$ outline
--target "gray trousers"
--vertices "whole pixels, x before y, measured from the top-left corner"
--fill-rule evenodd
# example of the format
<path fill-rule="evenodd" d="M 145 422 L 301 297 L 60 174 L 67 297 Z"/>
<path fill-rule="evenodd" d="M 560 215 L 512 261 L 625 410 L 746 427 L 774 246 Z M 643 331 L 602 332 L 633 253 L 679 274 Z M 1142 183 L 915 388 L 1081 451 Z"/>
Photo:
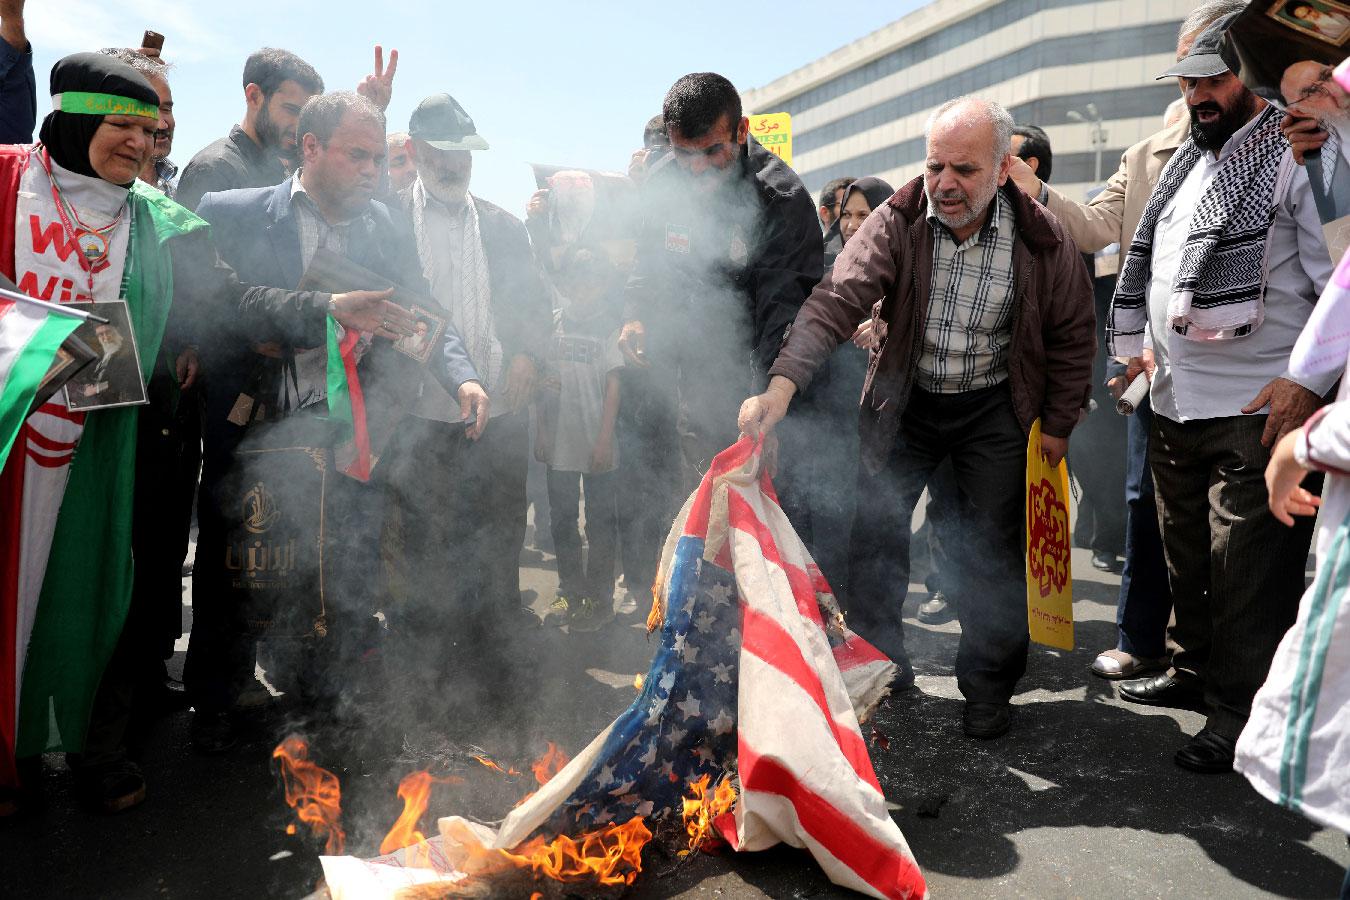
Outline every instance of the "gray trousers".
<path fill-rule="evenodd" d="M 1177 646 L 1172 663 L 1177 674 L 1202 680 L 1209 713 L 1207 728 L 1235 741 L 1248 719 L 1253 695 L 1265 680 L 1278 643 L 1294 621 L 1305 584 L 1305 568 L 1314 526 L 1313 517 L 1300 517 L 1293 528 L 1282 525 L 1269 513 L 1264 473 L 1270 453 L 1260 442 L 1266 416 L 1237 416 L 1177 423 L 1155 412 L 1149 452 L 1176 622 L 1171 635 Z M 1318 490 L 1321 479 L 1309 479 L 1308 489 Z"/>

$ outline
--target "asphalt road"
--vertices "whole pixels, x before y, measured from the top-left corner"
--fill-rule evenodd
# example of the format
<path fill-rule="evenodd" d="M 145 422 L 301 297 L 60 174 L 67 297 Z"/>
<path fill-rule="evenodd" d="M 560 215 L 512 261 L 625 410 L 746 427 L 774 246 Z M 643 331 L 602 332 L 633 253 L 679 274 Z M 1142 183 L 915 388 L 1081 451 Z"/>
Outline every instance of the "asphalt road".
<path fill-rule="evenodd" d="M 1113 643 L 1117 579 L 1091 570 L 1085 551 L 1074 551 L 1077 651 L 1067 653 L 1034 646 L 1008 736 L 987 743 L 969 740 L 960 733 L 960 700 L 951 671 L 959 632 L 956 623 L 934 629 L 909 620 L 919 690 L 890 699 L 878 714 L 872 752 L 879 779 L 935 897 L 989 898 L 1152 897 L 1335 897 L 1350 857 L 1345 838 L 1264 801 L 1237 775 L 1200 777 L 1175 767 L 1170 756 L 1203 722 L 1195 713 L 1143 708 L 1117 701 L 1112 685 L 1087 674 L 1093 655 Z M 315 840 L 284 833 L 290 818 L 269 755 L 286 717 L 259 720 L 239 748 L 222 757 L 204 758 L 189 750 L 187 711 L 157 722 L 144 760 L 150 796 L 141 807 L 111 818 L 86 812 L 75 805 L 69 772 L 57 754 L 46 757 L 46 808 L 18 821 L 0 822 L 0 898 L 302 898 L 313 893 L 320 876 Z M 372 754 L 334 764 L 342 779 L 348 852 L 371 855 L 401 807 L 394 787 L 418 757 L 436 756 L 435 740 L 445 738 L 440 755 L 467 783 L 436 788 L 431 812 L 497 818 L 532 786 L 527 767 L 551 739 L 574 753 L 632 700 L 634 674 L 646 671 L 651 652 L 640 608 L 591 636 L 548 629 L 518 665 L 537 676 L 509 714 L 495 714 L 505 696 L 487 684 L 473 710 L 455 701 L 456 686 L 407 698 L 429 724 L 400 763 Z M 637 898 L 854 896 L 831 886 L 805 853 L 782 848 L 762 854 L 695 856 L 683 864 L 657 864 L 628 895 Z M 522 579 L 542 612 L 556 585 L 550 558 L 528 560 Z M 505 778 L 467 759 L 470 742 L 527 775 Z"/>

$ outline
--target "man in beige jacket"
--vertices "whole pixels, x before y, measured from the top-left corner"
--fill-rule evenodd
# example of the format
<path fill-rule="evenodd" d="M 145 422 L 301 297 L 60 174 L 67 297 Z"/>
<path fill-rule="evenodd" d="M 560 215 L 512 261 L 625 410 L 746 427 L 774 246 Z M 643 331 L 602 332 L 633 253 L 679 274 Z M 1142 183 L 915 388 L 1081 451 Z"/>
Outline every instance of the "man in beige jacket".
<path fill-rule="evenodd" d="M 1117 607 L 1118 645 L 1099 654 L 1091 669 L 1096 675 L 1113 680 L 1137 677 L 1167 668 L 1165 638 L 1172 603 L 1157 516 L 1152 479 L 1147 460 L 1152 413 L 1146 396 L 1128 425 L 1126 482 L 1127 524 L 1125 561 Z M 1118 243 L 1117 272 L 1163 168 L 1190 133 L 1190 118 L 1180 98 L 1168 108 L 1164 128 L 1123 152 L 1120 165 L 1101 192 L 1086 203 L 1075 202 L 1042 183 L 1024 162 L 1014 159 L 1010 176 L 1021 189 L 1048 207 L 1082 251 L 1094 252 Z M 1185 58 L 1195 38 L 1213 21 L 1246 7 L 1246 0 L 1210 0 L 1191 12 L 1179 29 L 1177 59 Z"/>

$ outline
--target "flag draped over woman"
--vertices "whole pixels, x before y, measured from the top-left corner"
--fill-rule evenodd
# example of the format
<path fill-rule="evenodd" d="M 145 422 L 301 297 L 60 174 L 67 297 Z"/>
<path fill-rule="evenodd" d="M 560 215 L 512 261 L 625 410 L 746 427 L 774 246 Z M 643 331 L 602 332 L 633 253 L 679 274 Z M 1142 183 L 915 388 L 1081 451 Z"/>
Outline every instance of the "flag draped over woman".
<path fill-rule="evenodd" d="M 22 423 L 0 476 L 0 805 L 19 787 L 15 760 L 51 749 L 79 750 L 83 744 L 94 694 L 123 627 L 132 589 L 131 520 L 138 406 L 78 413 L 69 411 L 58 394 Z M 133 68 L 111 57 L 86 53 L 63 58 L 51 71 L 52 112 L 43 122 L 39 145 L 0 147 L 0 270 L 30 296 L 66 303 L 125 299 L 143 370 L 157 358 L 172 296 L 171 263 L 164 243 L 206 224 L 134 178 L 140 164 L 124 158 L 135 137 L 119 149 L 114 130 L 155 128 L 158 94 Z M 130 171 L 123 184 L 105 176 Z"/>

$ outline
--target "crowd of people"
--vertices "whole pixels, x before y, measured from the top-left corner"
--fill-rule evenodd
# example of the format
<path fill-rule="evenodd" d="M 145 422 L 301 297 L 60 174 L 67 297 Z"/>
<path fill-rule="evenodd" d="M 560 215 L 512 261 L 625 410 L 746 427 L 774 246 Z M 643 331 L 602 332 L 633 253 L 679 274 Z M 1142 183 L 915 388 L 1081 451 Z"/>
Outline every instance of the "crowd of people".
<path fill-rule="evenodd" d="M 194 748 L 211 755 L 232 749 L 240 711 L 268 701 L 257 663 L 315 718 L 347 715 L 377 645 L 397 640 L 429 684 L 455 677 L 460 654 L 498 660 L 504 641 L 526 629 L 598 630 L 647 594 L 668 523 L 715 455 L 745 434 L 765 442 L 779 502 L 847 610 L 849 625 L 899 665 L 894 691 L 914 685 L 901 620 L 916 546 L 927 559 L 921 622 L 961 621 L 955 670 L 970 738 L 1002 736 L 1028 659 L 1023 492 L 1028 436 L 1037 420 L 1046 461 L 1066 460 L 1081 491 L 1076 538 L 1098 569 L 1121 572 L 1117 640 L 1091 666 L 1130 702 L 1204 710 L 1206 727 L 1176 751 L 1175 763 L 1200 774 L 1241 770 L 1280 797 L 1278 744 L 1244 736 L 1249 720 L 1273 729 L 1292 640 L 1310 627 L 1299 611 L 1323 472 L 1342 473 L 1346 428 L 1334 391 L 1346 359 L 1310 366 L 1295 348 L 1334 272 L 1305 161 L 1322 150 L 1332 192 L 1350 165 L 1350 97 L 1321 62 L 1291 66 L 1282 85 L 1288 112 L 1251 92 L 1228 33 L 1243 0 L 1207 0 L 1182 23 L 1172 69 L 1181 96 L 1088 201 L 1057 192 L 1049 136 L 986 97 L 955 97 L 928 117 L 924 174 L 899 188 L 871 175 L 833 180 L 813 199 L 792 169 L 750 137 L 738 90 L 720 74 L 691 73 L 672 85 L 625 174 L 539 168 L 539 188 L 520 217 L 473 193 L 473 159 L 490 148 L 468 111 L 446 92 L 424 97 L 401 132 L 385 120 L 398 64 L 393 52 L 353 91 L 330 91 L 316 69 L 286 49 L 259 49 L 243 65 L 241 120 L 180 168 L 173 163 L 175 67 L 153 46 L 76 53 L 56 63 L 36 144 L 36 88 L 19 1 L 0 17 L 0 267 L 22 293 L 57 302 L 126 303 L 144 402 L 66 402 L 59 393 L 25 417 L 0 477 L 4 685 L 0 706 L 0 815 L 34 802 L 43 751 L 65 749 L 83 800 L 111 812 L 142 802 L 146 779 L 134 761 L 137 718 L 190 702 Z M 1344 750 L 1314 751 L 1302 809 L 1350 829 Z M 519 568 L 533 506 L 533 543 L 555 552 L 560 586 L 543 621 L 522 606 Z M 165 668 L 181 633 L 180 578 L 191 567 L 193 619 L 182 685 Z M 1116 416 L 1115 400 L 1141 375 L 1150 385 L 1133 417 Z M 1319 723 L 1312 738 L 1344 748 L 1346 731 Z M 926 533 L 910 534 L 916 507 L 927 493 Z M 1324 507 L 1319 548 L 1341 532 Z M 103 368 L 128 341 L 103 340 Z M 185 566 L 195 509 L 196 559 Z"/>

